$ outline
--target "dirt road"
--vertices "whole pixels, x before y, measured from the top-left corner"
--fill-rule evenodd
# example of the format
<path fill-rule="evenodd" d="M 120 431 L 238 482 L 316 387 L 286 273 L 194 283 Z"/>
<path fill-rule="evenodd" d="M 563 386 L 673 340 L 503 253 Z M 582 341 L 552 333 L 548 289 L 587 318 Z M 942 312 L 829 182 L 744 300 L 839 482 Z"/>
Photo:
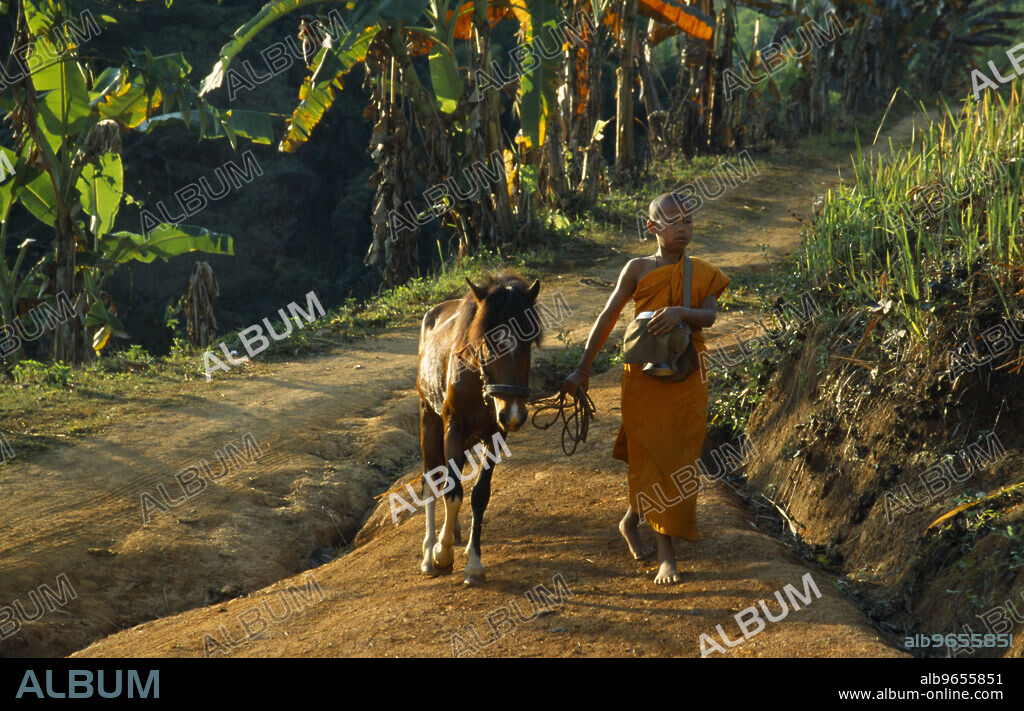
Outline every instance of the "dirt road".
<path fill-rule="evenodd" d="M 827 573 L 800 560 L 767 535 L 724 484 L 702 492 L 698 512 L 703 541 L 676 547 L 685 582 L 669 589 L 653 586 L 653 566 L 631 562 L 614 525 L 626 507 L 625 466 L 609 457 L 618 422 L 619 371 L 608 371 L 590 382 L 599 413 L 588 440 L 571 459 L 561 455 L 556 434 L 527 429 L 510 437 L 511 458 L 497 468 L 482 546 L 489 581 L 484 589 L 462 589 L 459 552 L 454 575 L 430 580 L 417 572 L 423 515 L 378 527 L 353 553 L 309 571 L 311 550 L 349 542 L 372 498 L 398 476 L 419 470 L 415 390 L 416 329 L 405 328 L 346 347 L 343 352 L 299 362 L 258 366 L 251 378 L 216 381 L 198 394 L 197 404 L 111 427 L 107 434 L 0 471 L 8 505 L 0 520 L 0 601 L 25 608 L 17 629 L 0 641 L 0 655 L 65 654 L 85 647 L 80 656 L 195 655 L 447 655 L 455 653 L 495 655 L 700 655 L 702 633 L 723 645 L 743 638 L 735 614 L 764 600 L 774 617 L 781 613 L 774 595 L 789 586 L 804 592 L 808 572 L 821 595 L 726 653 L 743 656 L 871 656 L 904 654 L 883 639 L 855 605 L 838 592 Z M 807 215 L 811 197 L 836 176 L 837 163 L 808 156 L 744 182 L 697 213 L 693 252 L 734 275 L 766 264 L 760 245 L 766 244 L 769 258 L 790 252 L 800 239 L 793 211 Z M 576 340 L 584 338 L 625 259 L 654 249 L 625 225 L 619 260 L 543 281 L 542 295 L 560 292 L 573 311 L 564 326 Z M 75 595 L 35 618 L 31 593 L 64 574 Z M 751 312 L 730 311 L 708 333 L 708 346 L 749 324 Z M 557 602 L 534 617 L 531 613 L 541 585 L 558 594 Z M 892 129 L 894 136 L 910 133 L 906 120 Z"/>

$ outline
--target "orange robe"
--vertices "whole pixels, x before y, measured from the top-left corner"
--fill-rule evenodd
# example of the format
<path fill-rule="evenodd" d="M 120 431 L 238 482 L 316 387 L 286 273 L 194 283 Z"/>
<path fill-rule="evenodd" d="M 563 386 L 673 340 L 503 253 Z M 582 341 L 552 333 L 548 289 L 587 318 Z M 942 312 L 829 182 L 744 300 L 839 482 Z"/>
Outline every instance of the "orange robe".
<path fill-rule="evenodd" d="M 686 379 L 676 382 L 664 382 L 642 373 L 642 365 L 625 364 L 622 381 L 621 423 L 611 456 L 628 464 L 629 501 L 635 511 L 645 517 L 652 529 L 663 534 L 692 541 L 698 540 L 696 521 L 696 501 L 697 479 L 686 480 L 696 476 L 696 464 L 701 454 L 707 426 L 707 387 L 704 358 L 699 355 L 706 350 L 701 329 L 694 329 L 692 337 L 700 369 L 695 367 Z M 676 264 L 658 267 L 640 280 L 633 295 L 637 313 L 683 304 L 683 259 Z M 721 270 L 698 258 L 691 257 L 691 308 L 697 308 L 711 294 L 720 297 L 730 281 Z"/>

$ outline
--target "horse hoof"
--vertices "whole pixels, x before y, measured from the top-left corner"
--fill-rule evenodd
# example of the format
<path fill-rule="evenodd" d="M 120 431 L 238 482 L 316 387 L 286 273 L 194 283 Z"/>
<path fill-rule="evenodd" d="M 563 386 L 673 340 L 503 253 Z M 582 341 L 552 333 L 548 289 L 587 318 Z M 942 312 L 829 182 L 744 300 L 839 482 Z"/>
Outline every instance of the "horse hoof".
<path fill-rule="evenodd" d="M 447 560 L 444 560 L 440 544 L 436 544 L 431 553 L 431 558 L 434 566 L 438 574 L 449 574 L 453 571 L 454 557 L 454 550 L 448 552 Z"/>
<path fill-rule="evenodd" d="M 482 570 L 467 572 L 464 581 L 464 586 L 482 586 L 486 581 L 485 571 L 481 569 Z"/>
<path fill-rule="evenodd" d="M 421 562 L 420 569 L 422 573 L 430 577 L 434 577 L 438 574 L 437 570 L 432 561 L 429 558 Z"/>

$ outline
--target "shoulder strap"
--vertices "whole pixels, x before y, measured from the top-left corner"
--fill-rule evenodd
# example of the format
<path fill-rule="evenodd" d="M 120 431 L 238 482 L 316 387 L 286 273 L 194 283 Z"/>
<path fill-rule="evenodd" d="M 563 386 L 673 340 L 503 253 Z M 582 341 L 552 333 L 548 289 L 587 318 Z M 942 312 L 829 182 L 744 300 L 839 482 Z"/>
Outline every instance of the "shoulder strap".
<path fill-rule="evenodd" d="M 684 255 L 684 272 L 683 283 L 684 299 L 683 306 L 688 308 L 690 306 L 691 294 L 691 279 L 692 275 L 691 262 L 689 255 Z"/>

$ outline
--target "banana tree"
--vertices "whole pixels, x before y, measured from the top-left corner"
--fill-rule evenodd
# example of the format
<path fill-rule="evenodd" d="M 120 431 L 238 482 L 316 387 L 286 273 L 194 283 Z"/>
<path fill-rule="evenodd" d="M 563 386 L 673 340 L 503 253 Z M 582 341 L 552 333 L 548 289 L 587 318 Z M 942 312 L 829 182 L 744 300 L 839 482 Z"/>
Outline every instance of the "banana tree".
<path fill-rule="evenodd" d="M 522 124 L 527 144 L 545 144 L 548 134 L 555 140 L 543 154 L 549 165 L 540 171 L 543 194 L 572 213 L 593 200 L 600 163 L 599 145 L 609 120 L 600 118 L 602 65 L 606 48 L 613 42 L 619 47 L 619 66 L 616 72 L 616 113 L 615 117 L 616 172 L 622 176 L 631 175 L 635 165 L 633 92 L 637 82 L 635 67 L 638 39 L 635 19 L 641 15 L 650 21 L 650 43 L 655 44 L 680 33 L 705 41 L 711 37 L 713 24 L 709 16 L 698 8 L 670 0 L 586 0 L 563 3 L 563 16 L 556 20 L 559 24 L 575 23 L 584 42 L 580 47 L 570 40 L 565 42 L 560 66 L 542 56 L 531 71 L 525 72 L 521 84 Z M 554 15 L 552 0 L 526 0 L 531 25 L 552 25 Z M 556 94 L 560 97 L 562 121 L 554 123 Z M 569 154 L 565 160 L 557 152 L 567 150 Z"/>
<path fill-rule="evenodd" d="M 69 15 L 67 4 L 58 0 L 45 5 L 22 0 L 13 19 L 15 55 L 34 70 L 0 91 L 0 108 L 5 109 L 15 147 L 4 156 L 13 162 L 15 177 L 0 188 L 0 310 L 5 334 L 11 331 L 23 299 L 63 295 L 73 304 L 74 316 L 55 326 L 53 355 L 56 360 L 73 363 L 89 360 L 123 329 L 102 286 L 119 264 L 132 260 L 145 262 L 193 251 L 231 254 L 231 239 L 193 226 L 159 225 L 159 240 L 125 232 L 110 234 L 124 195 L 120 131 L 148 131 L 159 125 L 180 121 L 204 138 L 227 137 L 234 147 L 238 137 L 269 144 L 271 136 L 269 116 L 255 112 L 221 112 L 199 98 L 186 79 L 191 69 L 181 54 L 154 57 L 149 51 L 129 51 L 127 62 L 94 75 L 79 62 L 76 38 L 56 20 Z M 10 212 L 17 204 L 53 231 L 52 247 L 26 269 L 25 260 L 33 240 L 24 241 L 9 264 L 7 242 Z M 32 61 L 33 57 L 54 57 L 56 61 Z"/>
<path fill-rule="evenodd" d="M 503 163 L 497 166 L 491 158 L 502 155 L 498 83 L 492 73 L 490 28 L 503 19 L 523 14 L 515 2 L 453 2 L 449 0 L 381 0 L 358 3 L 344 15 L 345 33 L 339 38 L 326 37 L 312 57 L 280 150 L 292 152 L 304 143 L 329 109 L 347 74 L 357 65 L 366 65 L 365 85 L 371 99 L 364 115 L 373 121 L 369 150 L 378 168 L 367 185 L 376 191 L 371 217 L 373 235 L 365 262 L 381 268 L 384 285 L 400 283 L 415 273 L 419 226 L 437 214 L 459 235 L 460 250 L 514 241 L 516 220 Z M 261 30 L 307 6 L 352 5 L 339 0 L 311 3 L 304 0 L 279 0 L 266 4 L 221 50 L 218 61 L 203 85 L 202 94 L 220 86 L 231 63 Z M 432 187 L 457 181 L 464 189 L 469 167 L 485 165 L 486 170 L 473 170 L 481 191 L 462 198 L 459 190 L 449 190 L 440 203 L 421 207 L 414 198 L 414 175 Z M 426 80 L 420 77 L 417 58 L 426 55 Z M 461 66 L 460 54 L 468 67 Z"/>
<path fill-rule="evenodd" d="M 369 150 L 378 168 L 368 183 L 376 192 L 372 213 L 373 237 L 366 261 L 381 268 L 385 286 L 403 282 L 415 274 L 421 213 L 413 213 L 415 165 L 421 164 L 420 177 L 432 185 L 459 172 L 461 157 L 455 149 L 455 134 L 472 132 L 467 125 L 467 93 L 456 60 L 455 41 L 468 38 L 474 27 L 480 27 L 472 3 L 453 3 L 442 0 L 380 0 L 357 3 L 344 17 L 345 33 L 338 39 L 326 36 L 309 61 L 308 73 L 299 90 L 299 103 L 293 112 L 278 150 L 294 153 L 328 112 L 348 73 L 357 65 L 367 65 L 366 86 L 372 96 L 365 116 L 374 121 Z M 341 1 L 273 0 L 267 3 L 221 48 L 217 64 L 202 85 L 204 94 L 220 86 L 233 59 L 264 29 L 308 5 L 352 5 Z M 483 200 L 444 212 L 462 226 L 464 236 L 471 232 L 460 217 L 481 210 Z M 430 82 L 422 81 L 414 65 L 414 57 L 426 53 Z M 419 131 L 425 160 L 414 160 L 413 131 Z M 477 121 L 476 131 L 490 129 L 489 122 Z M 479 52 L 487 54 L 485 42 Z"/>
<path fill-rule="evenodd" d="M 621 32 L 620 63 L 616 70 L 615 173 L 620 180 L 633 174 L 635 167 L 634 134 L 633 127 L 634 119 L 633 98 L 635 78 L 634 73 L 634 56 L 636 40 L 637 4 L 636 0 L 621 0 L 619 10 L 621 21 Z"/>

